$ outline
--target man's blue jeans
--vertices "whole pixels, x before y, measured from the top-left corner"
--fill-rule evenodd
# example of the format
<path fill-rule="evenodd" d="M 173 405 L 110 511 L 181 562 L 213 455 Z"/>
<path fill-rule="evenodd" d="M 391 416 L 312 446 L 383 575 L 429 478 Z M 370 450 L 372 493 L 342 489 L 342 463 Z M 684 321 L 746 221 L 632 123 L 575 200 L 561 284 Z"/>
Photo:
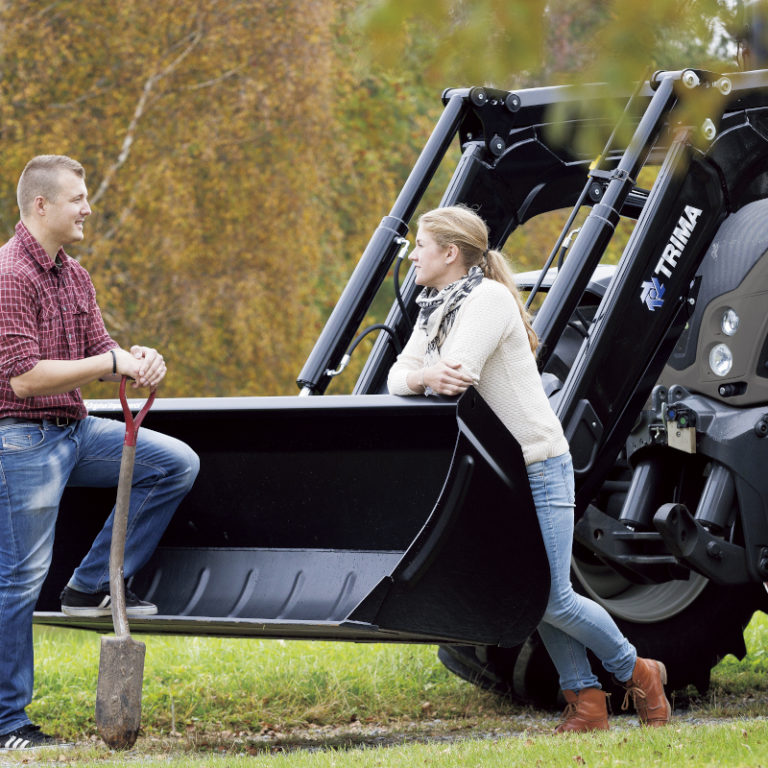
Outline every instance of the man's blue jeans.
<path fill-rule="evenodd" d="M 90 416 L 67 427 L 58 427 L 49 422 L 0 425 L 0 734 L 8 733 L 30 722 L 24 710 L 32 699 L 33 673 L 32 614 L 50 564 L 59 503 L 66 486 L 115 487 L 118 482 L 125 426 L 120 422 Z M 151 556 L 182 498 L 191 488 L 199 468 L 199 458 L 185 443 L 143 427 L 138 436 L 127 533 L 124 570 L 126 577 L 133 575 Z M 68 584 L 74 588 L 89 593 L 109 590 L 109 559 L 112 513 Z"/>
<path fill-rule="evenodd" d="M 600 659 L 605 669 L 621 681 L 627 681 L 632 675 L 637 657 L 635 648 L 623 635 L 611 617 L 603 607 L 573 590 L 570 574 L 574 521 L 573 509 L 575 500 L 573 468 L 570 454 L 566 454 L 529 465 L 527 471 L 551 572 L 551 587 L 549 601 L 538 631 L 558 672 L 561 689 L 575 691 L 600 685 L 590 666 L 587 655 L 588 648 Z"/>

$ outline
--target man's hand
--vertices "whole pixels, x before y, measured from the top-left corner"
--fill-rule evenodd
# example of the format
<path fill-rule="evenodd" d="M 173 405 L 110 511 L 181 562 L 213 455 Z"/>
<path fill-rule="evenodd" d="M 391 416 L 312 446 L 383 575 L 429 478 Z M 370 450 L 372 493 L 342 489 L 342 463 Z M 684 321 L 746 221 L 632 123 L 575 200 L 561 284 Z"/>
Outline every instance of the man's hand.
<path fill-rule="evenodd" d="M 440 360 L 433 365 L 424 369 L 422 380 L 425 386 L 430 387 L 435 393 L 443 395 L 456 395 L 465 391 L 470 386 L 477 383 L 477 379 L 473 376 L 459 363 L 448 360 Z"/>
<path fill-rule="evenodd" d="M 163 357 L 156 349 L 135 345 L 128 351 L 121 349 L 115 349 L 118 374 L 128 376 L 134 380 L 132 384 L 133 388 L 148 387 L 154 391 L 165 376 L 167 371 Z"/>

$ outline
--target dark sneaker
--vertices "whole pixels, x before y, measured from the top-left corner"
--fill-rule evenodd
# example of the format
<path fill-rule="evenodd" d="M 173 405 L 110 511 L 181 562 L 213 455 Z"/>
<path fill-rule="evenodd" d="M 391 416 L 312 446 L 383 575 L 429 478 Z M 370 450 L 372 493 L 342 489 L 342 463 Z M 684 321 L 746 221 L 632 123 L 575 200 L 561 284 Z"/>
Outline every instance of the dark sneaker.
<path fill-rule="evenodd" d="M 50 747 L 71 747 L 73 744 L 62 739 L 43 733 L 37 725 L 28 724 L 9 733 L 0 736 L 0 751 L 23 750 Z"/>
<path fill-rule="evenodd" d="M 108 592 L 101 592 L 93 594 L 85 593 L 66 586 L 61 594 L 61 611 L 66 615 L 76 617 L 103 617 L 111 615 L 111 598 Z M 142 617 L 157 614 L 157 606 L 149 602 L 141 600 L 130 590 L 125 588 L 126 612 L 129 617 Z"/>

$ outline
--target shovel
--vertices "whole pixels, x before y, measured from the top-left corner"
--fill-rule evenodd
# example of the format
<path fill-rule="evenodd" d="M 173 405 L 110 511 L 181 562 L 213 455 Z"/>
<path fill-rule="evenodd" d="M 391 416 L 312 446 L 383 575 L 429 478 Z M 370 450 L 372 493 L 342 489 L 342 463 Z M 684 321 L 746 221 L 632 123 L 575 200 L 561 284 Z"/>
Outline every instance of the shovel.
<path fill-rule="evenodd" d="M 126 610 L 124 576 L 124 554 L 137 436 L 140 425 L 156 396 L 154 390 L 135 419 L 129 409 L 126 397 L 126 376 L 120 383 L 120 398 L 126 424 L 126 432 L 123 446 L 110 550 L 110 583 L 111 607 L 115 636 L 103 636 L 101 640 L 100 659 L 95 712 L 95 718 L 99 734 L 111 749 L 129 749 L 135 744 L 140 725 L 145 644 L 131 639 Z"/>

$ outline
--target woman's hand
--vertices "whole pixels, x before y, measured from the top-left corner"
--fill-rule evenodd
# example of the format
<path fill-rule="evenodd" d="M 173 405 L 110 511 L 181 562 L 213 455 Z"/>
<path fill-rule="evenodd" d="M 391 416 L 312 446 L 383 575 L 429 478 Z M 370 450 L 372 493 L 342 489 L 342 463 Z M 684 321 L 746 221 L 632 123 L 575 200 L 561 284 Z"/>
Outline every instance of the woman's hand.
<path fill-rule="evenodd" d="M 417 372 L 420 376 L 420 383 L 429 388 L 437 394 L 446 395 L 456 395 L 464 392 L 470 386 L 477 383 L 477 379 L 468 372 L 460 363 L 447 360 L 439 360 L 438 362 Z"/>

